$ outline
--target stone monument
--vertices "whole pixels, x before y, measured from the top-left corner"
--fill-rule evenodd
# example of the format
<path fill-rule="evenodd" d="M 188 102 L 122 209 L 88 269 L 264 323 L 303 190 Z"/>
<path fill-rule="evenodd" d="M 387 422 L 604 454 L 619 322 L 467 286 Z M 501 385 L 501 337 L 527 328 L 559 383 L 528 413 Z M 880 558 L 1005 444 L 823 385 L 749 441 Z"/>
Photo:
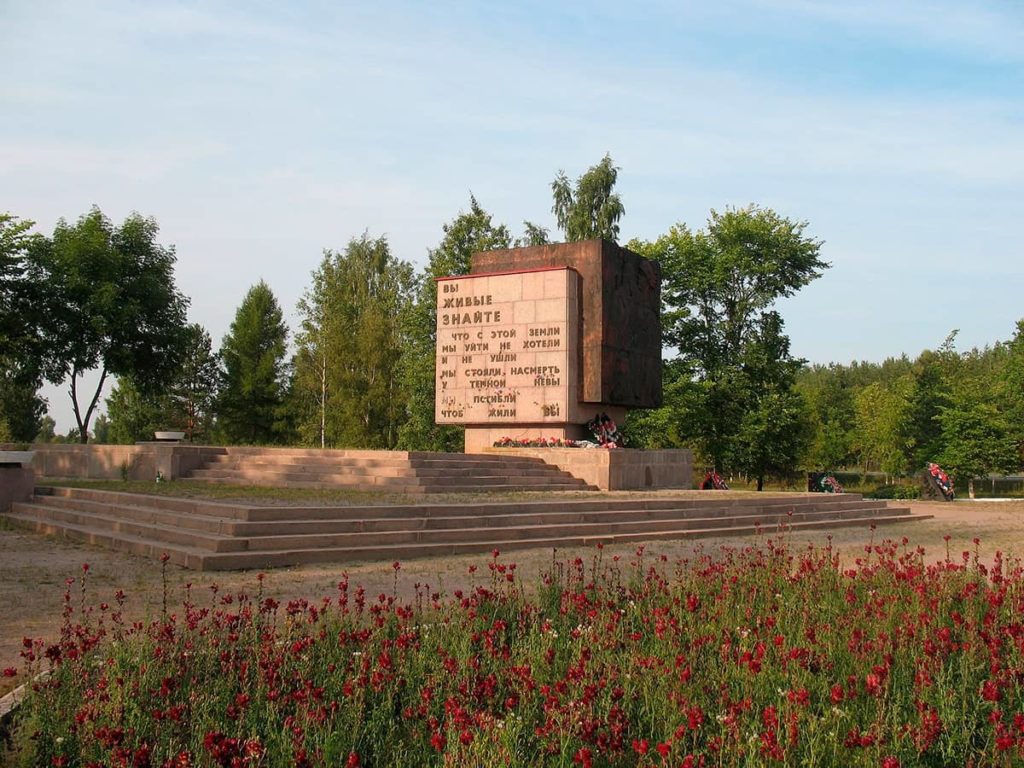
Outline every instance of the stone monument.
<path fill-rule="evenodd" d="M 660 265 L 604 239 L 580 242 L 483 252 L 472 256 L 470 275 L 438 279 L 436 396 L 435 415 L 437 423 L 466 425 L 466 452 L 485 450 L 502 437 L 579 439 L 589 437 L 583 425 L 600 413 L 622 422 L 629 408 L 652 408 L 661 405 Z"/>

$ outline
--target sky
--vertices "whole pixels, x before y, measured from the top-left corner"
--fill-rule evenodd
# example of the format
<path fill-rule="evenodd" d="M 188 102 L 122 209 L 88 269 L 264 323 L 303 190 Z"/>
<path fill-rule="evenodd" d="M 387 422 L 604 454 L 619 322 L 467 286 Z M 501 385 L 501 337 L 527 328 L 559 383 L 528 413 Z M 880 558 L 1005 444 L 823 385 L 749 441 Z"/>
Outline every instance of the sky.
<path fill-rule="evenodd" d="M 178 288 L 191 299 L 189 315 L 220 342 L 247 290 L 262 277 L 272 287 L 293 329 L 296 306 L 325 249 L 342 249 L 352 237 L 387 235 L 394 255 L 419 267 L 472 196 L 517 234 L 528 219 L 556 232 L 549 184 L 560 169 L 574 179 L 609 152 L 620 171 L 617 187 L 625 207 L 620 240 L 656 238 L 676 222 L 702 229 L 710 211 L 755 204 L 807 223 L 831 269 L 780 307 L 795 355 L 819 363 L 882 359 L 936 347 L 955 328 L 961 350 L 1009 339 L 1024 314 L 1021 227 L 1024 220 L 1024 5 L 1018 0 L 760 0 L 585 2 L 169 2 L 0 0 L 0 210 L 34 221 L 48 235 L 60 217 L 73 221 L 95 204 L 117 224 L 134 210 L 158 220 L 161 243 L 176 247 Z M 44 390 L 61 432 L 73 425 L 65 385 Z"/>

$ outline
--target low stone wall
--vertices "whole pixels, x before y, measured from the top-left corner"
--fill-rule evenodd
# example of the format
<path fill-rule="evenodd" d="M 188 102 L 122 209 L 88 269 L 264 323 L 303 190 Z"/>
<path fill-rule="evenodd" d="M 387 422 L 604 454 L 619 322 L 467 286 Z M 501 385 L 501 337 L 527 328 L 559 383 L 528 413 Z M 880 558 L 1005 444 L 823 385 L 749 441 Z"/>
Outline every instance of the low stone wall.
<path fill-rule="evenodd" d="M 133 445 L 63 444 L 36 444 L 31 447 L 35 454 L 32 465 L 37 477 L 63 478 L 154 480 L 158 471 L 167 480 L 175 479 L 200 466 L 206 458 L 225 449 L 205 446 L 151 443 L 142 443 Z"/>
<path fill-rule="evenodd" d="M 6 465 L 8 466 L 0 466 L 0 513 L 9 511 L 13 502 L 28 501 L 34 492 L 34 473 L 32 467 L 26 466 Z"/>
<path fill-rule="evenodd" d="M 687 449 L 660 450 L 553 448 L 487 448 L 480 452 L 537 457 L 602 490 L 633 490 L 688 489 L 693 487 L 693 453 Z"/>

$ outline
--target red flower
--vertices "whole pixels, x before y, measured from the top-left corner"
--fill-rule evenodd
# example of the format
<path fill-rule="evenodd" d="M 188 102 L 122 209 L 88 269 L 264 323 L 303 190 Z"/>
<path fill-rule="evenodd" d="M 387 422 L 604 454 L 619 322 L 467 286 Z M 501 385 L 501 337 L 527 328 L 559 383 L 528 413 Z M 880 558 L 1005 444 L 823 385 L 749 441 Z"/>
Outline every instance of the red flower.
<path fill-rule="evenodd" d="M 992 702 L 996 702 L 1000 700 L 1000 693 L 998 685 L 994 680 L 987 680 L 983 683 L 981 693 L 984 700 Z"/>

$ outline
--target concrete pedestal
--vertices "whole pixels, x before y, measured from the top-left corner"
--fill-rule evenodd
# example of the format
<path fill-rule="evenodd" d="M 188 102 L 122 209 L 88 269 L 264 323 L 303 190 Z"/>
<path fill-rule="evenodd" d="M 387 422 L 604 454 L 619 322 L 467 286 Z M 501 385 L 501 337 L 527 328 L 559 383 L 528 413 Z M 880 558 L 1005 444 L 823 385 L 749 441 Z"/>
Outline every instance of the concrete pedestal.
<path fill-rule="evenodd" d="M 0 463 L 0 513 L 9 511 L 13 502 L 29 501 L 34 491 L 34 472 L 31 466 L 25 466 L 13 463 Z"/>

